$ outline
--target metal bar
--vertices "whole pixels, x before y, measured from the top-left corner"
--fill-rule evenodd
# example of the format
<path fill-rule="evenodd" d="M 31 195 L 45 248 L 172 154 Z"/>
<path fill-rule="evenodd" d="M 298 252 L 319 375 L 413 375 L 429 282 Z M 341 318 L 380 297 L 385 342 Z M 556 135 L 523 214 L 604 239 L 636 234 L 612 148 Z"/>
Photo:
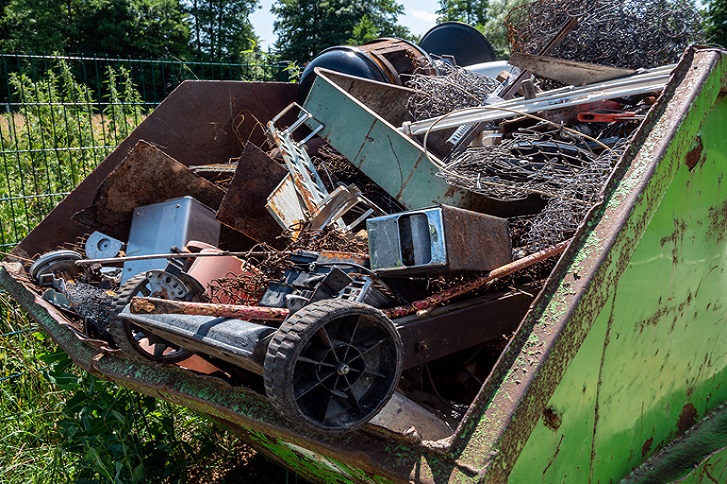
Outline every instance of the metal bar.
<path fill-rule="evenodd" d="M 291 254 L 295 252 L 282 252 L 274 250 L 268 251 L 238 252 L 222 251 L 211 253 L 177 253 L 155 254 L 120 257 L 100 259 L 87 259 L 75 261 L 76 265 L 83 266 L 97 264 L 106 264 L 119 262 L 148 260 L 162 258 L 173 259 L 232 256 L 239 257 L 263 257 L 272 253 L 281 254 Z"/>
<path fill-rule="evenodd" d="M 393 308 L 384 310 L 385 314 L 392 319 L 405 316 L 427 310 L 436 306 L 443 304 L 451 299 L 476 289 L 490 282 L 512 274 L 563 252 L 567 247 L 571 240 L 567 240 L 549 248 L 545 249 L 493 270 L 482 276 L 463 284 L 421 300 Z"/>
<path fill-rule="evenodd" d="M 132 299 L 130 311 L 134 314 L 177 314 L 196 315 L 274 321 L 283 321 L 289 314 L 289 310 L 284 308 L 189 302 L 152 298 L 136 297 Z M 407 305 L 384 310 L 384 314 L 393 319 L 426 310 L 442 304 L 450 300 L 480 287 L 494 280 L 510 275 L 563 252 L 570 242 L 568 240 L 491 271 L 485 275 L 464 284 Z"/>
<path fill-rule="evenodd" d="M 434 118 L 404 125 L 399 129 L 404 133 L 412 135 L 419 135 L 431 131 L 438 131 L 451 128 L 456 128 L 462 125 L 471 124 L 515 117 L 524 114 L 562 109 L 568 107 L 610 99 L 648 93 L 662 90 L 668 81 L 669 75 L 664 74 L 655 78 L 651 75 L 645 78 L 638 76 L 633 77 L 631 83 L 626 85 L 615 85 L 597 88 L 596 87 L 576 88 L 560 96 L 539 97 L 532 100 L 513 102 L 497 103 L 481 107 L 465 109 Z"/>
<path fill-rule="evenodd" d="M 246 320 L 282 321 L 291 313 L 287 308 L 266 307 L 209 303 L 188 302 L 156 298 L 134 297 L 131 302 L 130 310 L 131 314 L 174 314 L 197 315 L 241 319 Z"/>

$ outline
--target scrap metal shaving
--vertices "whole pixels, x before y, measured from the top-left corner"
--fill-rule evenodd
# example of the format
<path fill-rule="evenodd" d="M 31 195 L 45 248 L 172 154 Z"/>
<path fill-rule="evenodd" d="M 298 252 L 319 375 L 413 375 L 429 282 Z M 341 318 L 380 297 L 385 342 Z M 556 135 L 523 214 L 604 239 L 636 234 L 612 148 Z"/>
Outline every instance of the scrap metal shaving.
<path fill-rule="evenodd" d="M 619 140 L 612 149 L 604 150 L 599 154 L 594 153 L 583 140 L 564 141 L 562 130 L 539 132 L 531 128 L 514 133 L 513 138 L 504 140 L 497 146 L 469 148 L 441 169 L 441 175 L 451 184 L 496 199 L 508 201 L 521 200 L 534 193 L 548 199 L 546 207 L 531 223 L 530 229 L 524 238 L 529 253 L 553 245 L 568 238 L 574 233 L 588 210 L 600 199 L 606 180 L 628 143 L 625 139 Z"/>
<path fill-rule="evenodd" d="M 500 86 L 496 80 L 443 61 L 435 61 L 435 68 L 439 75 L 434 76 L 415 73 L 406 84 L 415 91 L 407 100 L 407 107 L 414 120 L 426 119 L 446 114 L 454 110 L 489 104 L 496 101 L 491 94 Z M 427 72 L 431 69 L 424 69 L 417 72 Z"/>
<path fill-rule="evenodd" d="M 568 60 L 581 61 L 632 69 L 649 68 L 676 62 L 689 44 L 704 41 L 701 24 L 701 16 L 691 0 L 664 1 L 660 0 L 596 0 L 587 2 L 582 0 L 536 0 L 511 10 L 506 20 L 511 51 L 537 55 L 547 42 L 555 36 L 570 17 L 578 18 L 578 24 L 549 56 Z"/>

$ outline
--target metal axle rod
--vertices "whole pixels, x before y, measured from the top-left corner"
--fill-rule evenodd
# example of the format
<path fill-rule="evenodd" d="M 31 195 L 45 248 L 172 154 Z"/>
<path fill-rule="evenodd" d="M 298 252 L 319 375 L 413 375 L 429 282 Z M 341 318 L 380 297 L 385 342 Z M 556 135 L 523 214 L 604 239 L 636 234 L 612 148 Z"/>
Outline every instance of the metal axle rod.
<path fill-rule="evenodd" d="M 234 256 L 239 257 L 263 257 L 271 253 L 280 253 L 282 252 L 276 250 L 264 251 L 257 251 L 235 252 L 221 250 L 220 252 L 192 253 L 178 253 L 156 254 L 133 256 L 118 257 L 101 259 L 86 259 L 74 261 L 76 265 L 81 266 L 97 264 L 106 264 L 120 262 L 147 260 L 164 258 L 171 259 L 210 257 Z M 286 251 L 281 253 L 286 255 L 292 254 L 294 252 Z"/>
<path fill-rule="evenodd" d="M 406 305 L 384 310 L 385 314 L 392 319 L 405 316 L 429 309 L 442 304 L 456 297 L 481 287 L 490 282 L 507 276 L 531 266 L 563 252 L 567 247 L 571 240 L 566 240 L 553 246 L 527 256 L 493 270 L 484 275 L 473 280 L 439 293 Z"/>
<path fill-rule="evenodd" d="M 289 310 L 285 308 L 252 306 L 227 304 L 188 302 L 156 298 L 136 297 L 131 299 L 130 313 L 135 314 L 175 314 L 198 315 L 249 320 L 282 321 L 289 315 Z"/>

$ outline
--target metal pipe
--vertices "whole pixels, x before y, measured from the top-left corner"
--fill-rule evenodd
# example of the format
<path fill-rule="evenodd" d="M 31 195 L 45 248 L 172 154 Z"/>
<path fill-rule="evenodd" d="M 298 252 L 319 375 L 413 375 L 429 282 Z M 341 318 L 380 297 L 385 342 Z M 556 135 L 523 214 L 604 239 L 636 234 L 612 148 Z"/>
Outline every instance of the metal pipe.
<path fill-rule="evenodd" d="M 225 256 L 246 257 L 263 257 L 273 253 L 287 255 L 294 254 L 294 251 L 276 251 L 278 250 L 262 251 L 234 252 L 221 250 L 219 252 L 191 253 L 179 253 L 153 254 L 134 256 L 130 256 L 99 259 L 84 259 L 75 261 L 75 265 L 82 266 L 97 264 L 107 264 L 120 262 L 133 261 L 148 260 L 164 258 L 169 259 L 197 258 L 202 257 L 221 257 Z"/>
<path fill-rule="evenodd" d="M 490 282 L 512 274 L 563 252 L 571 241 L 567 240 L 538 252 L 529 255 L 518 260 L 495 269 L 482 276 L 470 281 L 437 294 L 432 295 L 422 300 L 416 301 L 406 305 L 384 310 L 385 314 L 392 319 L 405 316 L 429 309 L 442 304 L 456 297 L 481 287 Z"/>
<path fill-rule="evenodd" d="M 280 308 L 238 305 L 188 302 L 155 298 L 134 297 L 131 302 L 131 314 L 175 314 L 198 315 L 271 321 L 283 321 L 290 313 L 287 308 Z M 461 285 L 412 303 L 384 310 L 384 314 L 392 319 L 423 311 L 445 303 L 451 299 L 469 292 L 497 279 L 510 275 L 563 252 L 571 241 L 568 240 L 495 269 L 480 277 Z"/>
<path fill-rule="evenodd" d="M 411 123 L 406 123 L 399 129 L 406 134 L 413 136 L 423 134 L 429 131 L 436 131 L 458 127 L 464 125 L 485 122 L 514 117 L 519 115 L 561 109 L 582 104 L 658 91 L 662 90 L 670 77 L 672 65 L 663 67 L 623 79 L 598 83 L 580 88 L 574 87 L 563 88 L 529 100 L 520 99 L 456 111 L 437 117 Z"/>
<path fill-rule="evenodd" d="M 135 314 L 172 314 L 199 315 L 215 317 L 232 318 L 246 320 L 283 321 L 289 314 L 289 310 L 285 308 L 252 306 L 227 304 L 188 302 L 183 301 L 146 297 L 135 297 L 131 299 L 130 313 Z"/>

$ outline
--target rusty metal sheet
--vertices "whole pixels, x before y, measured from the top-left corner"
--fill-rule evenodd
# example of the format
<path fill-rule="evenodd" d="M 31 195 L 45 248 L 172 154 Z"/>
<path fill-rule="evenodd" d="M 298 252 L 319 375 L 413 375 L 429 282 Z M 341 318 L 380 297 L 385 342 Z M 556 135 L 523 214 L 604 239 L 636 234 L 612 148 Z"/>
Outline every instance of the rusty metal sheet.
<path fill-rule="evenodd" d="M 562 59 L 521 53 L 512 53 L 508 62 L 511 64 L 541 76 L 575 86 L 611 80 L 625 77 L 636 73 L 635 70 L 614 67 Z"/>
<path fill-rule="evenodd" d="M 416 315 L 407 316 L 394 321 L 404 344 L 404 355 L 403 368 L 408 369 L 481 343 L 510 335 L 518 326 L 535 297 L 526 291 L 516 291 L 511 293 L 497 292 L 462 303 L 449 305 L 438 309 L 424 317 Z M 452 332 L 452 321 L 457 321 L 457 330 Z"/>
<path fill-rule="evenodd" d="M 122 240 L 127 238 L 133 208 L 144 206 L 183 196 L 191 196 L 203 204 L 213 209 L 218 207 L 224 195 L 224 191 L 212 183 L 199 176 L 158 148 L 143 140 L 138 142 L 124 159 L 113 171 L 97 190 L 95 199 L 90 206 L 74 216 L 75 220 L 86 226 L 103 232 Z"/>
<path fill-rule="evenodd" d="M 251 143 L 247 143 L 239 159 L 235 173 L 226 193 L 218 210 L 217 220 L 259 242 L 265 242 L 276 246 L 276 239 L 282 232 L 280 227 L 265 208 L 265 204 L 268 196 L 288 173 L 286 169 L 266 155 L 260 148 Z"/>
<path fill-rule="evenodd" d="M 71 220 L 75 213 L 91 205 L 96 193 L 96 189 L 139 140 L 145 140 L 158 146 L 185 166 L 224 162 L 239 155 L 245 142 L 262 143 L 265 138 L 257 120 L 268 120 L 294 100 L 297 94 L 297 85 L 288 83 L 222 81 L 185 81 L 176 89 L 70 194 L 15 248 L 14 253 L 29 256 L 55 249 L 58 241 L 72 241 L 86 233 L 89 229 Z M 47 237 L 48 233 L 54 233 L 54 238 Z"/>

